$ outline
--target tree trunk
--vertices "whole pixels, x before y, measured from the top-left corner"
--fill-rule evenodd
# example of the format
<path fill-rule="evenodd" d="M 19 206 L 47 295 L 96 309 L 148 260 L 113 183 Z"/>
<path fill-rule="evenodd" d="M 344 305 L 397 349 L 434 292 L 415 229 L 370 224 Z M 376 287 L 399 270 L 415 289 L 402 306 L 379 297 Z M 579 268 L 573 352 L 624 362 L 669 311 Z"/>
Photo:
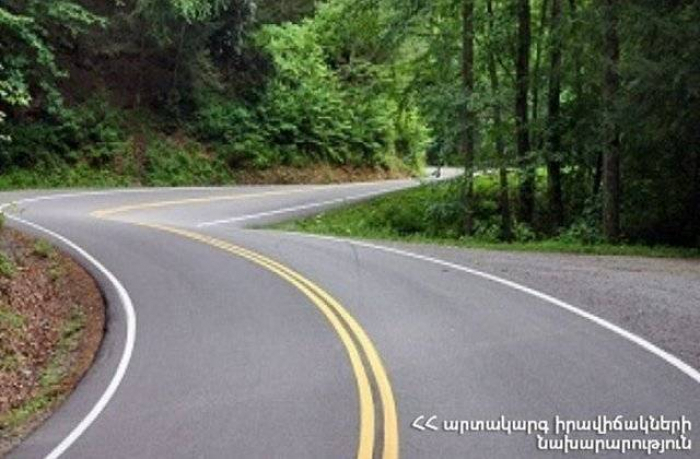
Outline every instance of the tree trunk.
<path fill-rule="evenodd" d="M 531 82 L 532 98 L 531 123 L 535 128 L 532 132 L 532 143 L 535 151 L 541 150 L 542 142 L 542 136 L 539 128 L 538 128 L 540 92 L 540 73 L 542 57 L 542 42 L 545 35 L 545 28 L 547 21 L 547 14 L 548 0 L 542 0 L 541 4 L 540 19 L 540 23 L 536 33 L 535 48 L 535 59 Z"/>
<path fill-rule="evenodd" d="M 507 160 L 505 147 L 505 143 L 502 132 L 502 112 L 499 98 L 500 84 L 494 55 L 495 51 L 493 44 L 489 40 L 488 61 L 488 69 L 493 102 L 493 122 L 495 126 L 495 145 L 497 156 L 499 163 L 499 204 L 501 216 L 501 239 L 505 241 L 512 241 L 513 237 L 512 228 L 512 222 L 508 184 L 507 165 Z M 492 0 L 487 0 L 488 33 L 488 37 L 493 36 L 494 20 L 493 5 Z"/>
<path fill-rule="evenodd" d="M 691 229 L 696 239 L 690 243 L 695 245 L 695 247 L 700 248 L 700 150 L 696 145 L 695 159 L 694 166 L 693 181 L 691 203 Z"/>
<path fill-rule="evenodd" d="M 603 156 L 603 225 L 606 238 L 611 242 L 617 242 L 620 237 L 620 210 L 621 194 L 620 171 L 620 148 L 619 129 L 617 121 L 615 108 L 620 84 L 618 69 L 619 64 L 618 9 L 617 0 L 602 0 L 603 4 L 605 37 L 604 42 L 604 71 L 603 100 L 605 105 L 604 128 L 605 141 Z"/>
<path fill-rule="evenodd" d="M 571 42 L 567 49 L 573 65 L 573 90 L 574 100 L 571 105 L 573 114 L 577 117 L 581 116 L 583 111 L 584 89 L 582 57 L 584 50 L 580 42 L 580 36 L 575 33 L 573 28 L 580 24 L 579 17 L 578 8 L 576 0 L 569 0 L 569 14 L 567 32 L 572 38 Z M 582 137 L 577 131 L 577 125 L 574 124 L 573 129 L 574 131 L 571 140 L 570 151 L 573 157 L 579 158 L 582 156 L 584 149 Z M 596 155 L 596 164 L 593 170 L 593 178 L 592 193 L 594 197 L 597 197 L 600 190 L 602 163 L 602 159 Z M 585 173 L 588 174 L 588 168 Z"/>
<path fill-rule="evenodd" d="M 473 173 L 476 143 L 475 138 L 475 126 L 476 120 L 471 104 L 471 99 L 474 89 L 474 0 L 463 0 L 463 8 L 462 15 L 463 23 L 462 46 L 462 77 L 465 100 L 463 106 L 463 121 L 461 141 L 461 152 L 463 156 L 465 171 L 463 196 L 465 212 L 465 233 L 470 236 L 474 230 Z"/>
<path fill-rule="evenodd" d="M 515 108 L 516 138 L 516 152 L 523 177 L 520 186 L 520 197 L 519 216 L 521 221 L 528 224 L 533 224 L 535 199 L 535 177 L 533 163 L 530 153 L 530 144 L 528 116 L 529 73 L 530 35 L 530 5 L 529 0 L 517 0 L 518 24 L 518 37 L 516 61 L 516 85 Z"/>
<path fill-rule="evenodd" d="M 554 234 L 564 223 L 564 212 L 562 195 L 561 172 L 561 131 L 560 104 L 562 57 L 561 8 L 561 0 L 552 0 L 549 88 L 548 101 L 548 141 L 547 156 L 549 212 L 550 218 L 550 227 Z"/>
<path fill-rule="evenodd" d="M 574 79 L 573 83 L 574 89 L 574 94 L 576 97 L 576 103 L 579 104 L 583 97 L 583 87 L 582 72 L 581 55 L 582 49 L 581 45 L 575 39 L 571 51 L 572 58 L 574 65 Z M 578 21 L 578 9 L 576 0 L 569 0 L 570 18 L 570 22 Z"/>
<path fill-rule="evenodd" d="M 593 180 L 592 195 L 597 198 L 600 192 L 602 182 L 603 174 L 603 153 L 596 153 L 595 158 L 595 165 L 593 171 Z"/>
<path fill-rule="evenodd" d="M 144 72 L 147 67 L 146 50 L 146 42 L 145 44 L 146 37 L 145 33 L 141 33 L 139 40 L 139 61 L 138 74 L 134 99 L 134 105 L 137 109 L 141 109 L 143 88 Z"/>

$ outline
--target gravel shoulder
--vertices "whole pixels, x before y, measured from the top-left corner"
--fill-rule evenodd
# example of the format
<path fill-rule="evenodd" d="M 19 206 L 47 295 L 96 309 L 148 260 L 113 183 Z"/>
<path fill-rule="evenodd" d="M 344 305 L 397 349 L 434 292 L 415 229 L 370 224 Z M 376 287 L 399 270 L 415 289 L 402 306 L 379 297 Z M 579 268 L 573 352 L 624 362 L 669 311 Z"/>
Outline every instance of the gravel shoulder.
<path fill-rule="evenodd" d="M 534 288 L 592 313 L 641 336 L 680 358 L 695 368 L 700 368 L 700 260 L 607 256 L 595 256 L 493 251 L 418 244 L 406 244 L 381 241 L 382 245 L 394 247 L 464 265 Z"/>

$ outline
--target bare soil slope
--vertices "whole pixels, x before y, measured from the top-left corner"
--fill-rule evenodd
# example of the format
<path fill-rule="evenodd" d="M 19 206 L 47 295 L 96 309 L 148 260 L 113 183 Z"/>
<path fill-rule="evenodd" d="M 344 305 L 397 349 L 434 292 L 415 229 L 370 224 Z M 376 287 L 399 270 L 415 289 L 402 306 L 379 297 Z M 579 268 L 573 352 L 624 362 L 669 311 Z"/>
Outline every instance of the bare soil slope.
<path fill-rule="evenodd" d="M 1 229 L 0 234 L 0 456 L 6 453 L 54 410 L 72 390 L 91 364 L 102 339 L 105 318 L 103 298 L 93 278 L 74 261 L 44 241 L 32 239 L 10 229 Z"/>

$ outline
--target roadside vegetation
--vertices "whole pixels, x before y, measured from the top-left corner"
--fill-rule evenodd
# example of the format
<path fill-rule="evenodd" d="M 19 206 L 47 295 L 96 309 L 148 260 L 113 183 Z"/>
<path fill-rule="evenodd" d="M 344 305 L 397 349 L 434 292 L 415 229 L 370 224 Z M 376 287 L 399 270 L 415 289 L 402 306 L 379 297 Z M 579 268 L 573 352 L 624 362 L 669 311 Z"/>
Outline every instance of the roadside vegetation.
<path fill-rule="evenodd" d="M 306 1 L 308 19 L 271 1 L 259 3 L 247 0 L 130 1 L 92 0 L 69 1 L 11 0 L 0 8 L 0 189 L 12 188 L 97 185 L 219 185 L 254 176 L 273 179 L 275 174 L 246 174 L 241 172 L 293 168 L 303 170 L 320 165 L 354 172 L 338 176 L 376 175 L 378 171 L 404 175 L 420 171 L 429 137 L 428 128 L 407 93 L 408 82 L 398 60 L 386 56 L 374 58 L 365 26 L 375 21 L 370 10 L 362 14 L 356 28 L 342 19 L 351 2 L 328 2 L 314 11 L 313 2 Z"/>
<path fill-rule="evenodd" d="M 499 242 L 559 241 L 576 234 L 615 246 L 625 243 L 699 248 L 700 242 L 700 3 L 683 1 L 541 0 L 168 0 L 6 0 L 0 9 L 0 188 L 59 186 L 196 185 L 262 181 L 336 180 L 403 176 L 420 171 L 424 163 L 456 165 L 465 169 L 464 185 L 450 188 L 450 205 L 459 206 L 440 233 L 468 239 L 498 238 Z M 485 217 L 475 171 L 499 170 L 491 205 L 498 208 Z M 341 173 L 307 174 L 316 167 Z"/>
<path fill-rule="evenodd" d="M 102 298 L 92 278 L 67 257 L 61 254 L 47 241 L 31 239 L 4 227 L 0 232 L 0 395 L 0 456 L 5 453 L 47 416 L 70 392 L 91 363 L 101 341 L 104 318 Z"/>
<path fill-rule="evenodd" d="M 414 189 L 396 192 L 364 202 L 299 220 L 273 225 L 274 229 L 365 239 L 438 244 L 470 248 L 497 250 L 574 253 L 578 254 L 700 258 L 700 249 L 660 245 L 653 246 L 631 241 L 624 241 L 614 244 L 607 243 L 594 216 L 582 218 L 566 230 L 555 236 L 538 235 L 525 225 L 516 225 L 513 229 L 513 238 L 508 242 L 503 242 L 498 205 L 498 173 L 486 173 L 475 178 L 475 209 L 477 225 L 471 237 L 463 234 L 464 217 L 460 189 L 464 185 L 460 181 L 426 184 Z M 538 174 L 540 182 L 546 180 L 543 174 Z"/>

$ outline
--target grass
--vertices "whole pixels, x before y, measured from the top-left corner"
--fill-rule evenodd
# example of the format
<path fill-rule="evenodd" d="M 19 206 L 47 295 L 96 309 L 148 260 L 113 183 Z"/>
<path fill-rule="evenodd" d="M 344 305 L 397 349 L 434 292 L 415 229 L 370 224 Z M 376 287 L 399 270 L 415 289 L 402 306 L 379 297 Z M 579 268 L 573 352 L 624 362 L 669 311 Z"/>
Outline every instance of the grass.
<path fill-rule="evenodd" d="M 25 320 L 23 316 L 7 309 L 4 307 L 0 306 L 0 328 L 18 329 L 25 325 Z"/>
<path fill-rule="evenodd" d="M 50 261 L 50 266 L 48 269 L 48 275 L 52 282 L 58 281 L 64 274 L 63 269 L 58 259 L 58 253 L 56 249 L 52 244 L 45 240 L 39 239 L 33 244 L 33 254 L 38 257 Z"/>
<path fill-rule="evenodd" d="M 4 372 L 15 371 L 19 366 L 23 356 L 8 345 L 11 338 L 17 334 L 21 333 L 26 321 L 22 315 L 10 310 L 5 306 L 0 305 L 0 372 Z"/>
<path fill-rule="evenodd" d="M 476 178 L 475 186 L 478 203 L 476 207 L 476 230 L 474 238 L 461 236 L 462 218 L 462 207 L 455 197 L 459 195 L 458 182 L 426 185 L 409 190 L 400 191 L 368 201 L 303 219 L 274 225 L 274 229 L 365 239 L 437 244 L 450 246 L 493 250 L 629 256 L 694 258 L 700 257 L 700 250 L 679 247 L 639 245 L 635 244 L 609 244 L 600 241 L 599 236 L 590 236 L 595 230 L 574 225 L 556 237 L 539 237 L 531 230 L 523 225 L 516 224 L 514 228 L 516 241 L 509 243 L 499 241 L 497 206 L 494 199 L 488 197 L 497 184 L 494 176 L 487 175 Z"/>
<path fill-rule="evenodd" d="M 67 370 L 69 366 L 70 355 L 78 346 L 82 332 L 85 328 L 86 322 L 85 314 L 77 307 L 74 307 L 70 315 L 63 325 L 61 333 L 61 337 L 54 354 L 48 365 L 45 369 L 40 380 L 40 384 L 43 389 L 50 390 L 59 384 L 66 375 Z"/>
<path fill-rule="evenodd" d="M 57 253 L 55 249 L 48 241 L 40 239 L 35 242 L 33 247 L 33 251 L 35 255 L 41 258 L 46 259 L 53 258 Z"/>
<path fill-rule="evenodd" d="M 45 393 L 41 393 L 41 394 L 29 400 L 20 406 L 10 411 L 0 418 L 0 428 L 9 430 L 14 429 L 22 424 L 35 415 L 44 411 L 51 406 L 57 401 L 55 396 Z"/>
<path fill-rule="evenodd" d="M 0 357 L 0 372 L 6 372 L 15 371 L 19 368 L 20 364 L 20 356 L 14 352 L 9 352 L 11 353 L 6 353 Z"/>
<path fill-rule="evenodd" d="M 0 275 L 7 278 L 11 277 L 15 274 L 16 270 L 16 266 L 9 256 L 4 253 L 5 252 L 0 252 Z"/>

